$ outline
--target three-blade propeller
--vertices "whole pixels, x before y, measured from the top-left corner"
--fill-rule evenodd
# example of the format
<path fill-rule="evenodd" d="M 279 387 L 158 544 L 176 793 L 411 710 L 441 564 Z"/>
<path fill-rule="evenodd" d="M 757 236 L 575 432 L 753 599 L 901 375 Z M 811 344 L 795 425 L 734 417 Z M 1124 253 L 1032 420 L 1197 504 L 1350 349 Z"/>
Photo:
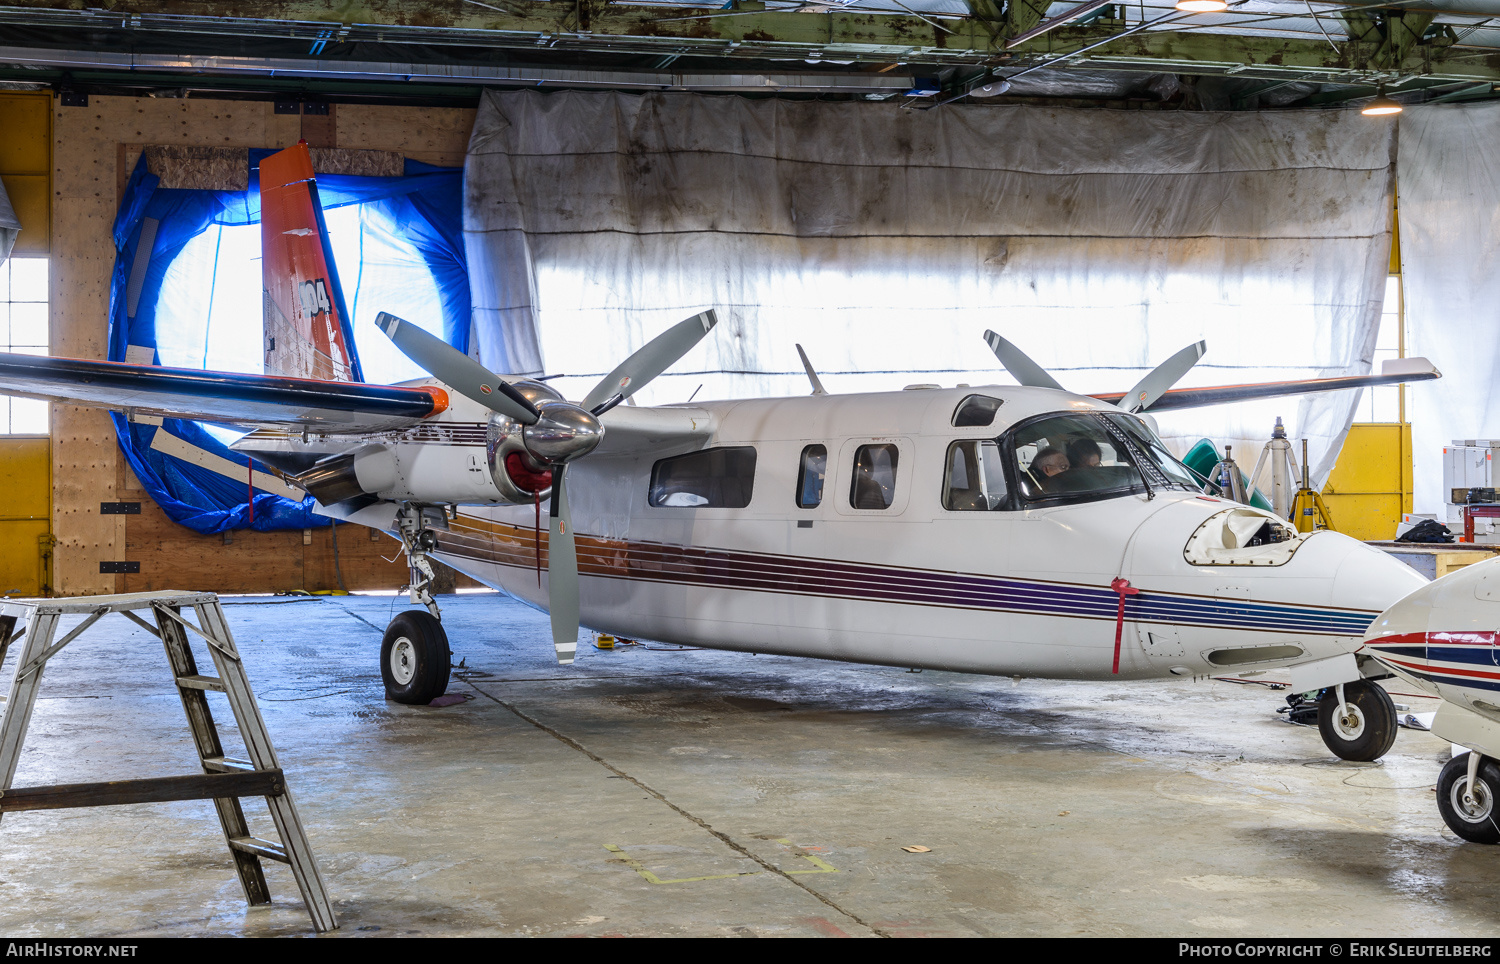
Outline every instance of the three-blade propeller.
<path fill-rule="evenodd" d="M 1121 410 L 1131 413 L 1144 412 L 1191 369 L 1206 352 L 1206 341 L 1200 341 L 1179 351 L 1152 370 L 1116 403 Z M 1023 386 L 1042 387 L 1063 390 L 1061 385 L 1043 368 L 1012 343 L 990 329 L 984 333 L 985 341 L 1009 373 Z"/>
<path fill-rule="evenodd" d="M 553 400 L 532 403 L 504 379 L 428 332 L 383 312 L 375 323 L 404 354 L 453 390 L 524 426 L 522 438 L 529 455 L 552 473 L 548 551 L 548 602 L 554 646 L 560 663 L 571 663 L 575 656 L 580 623 L 579 581 L 576 545 L 565 486 L 566 466 L 593 451 L 605 433 L 597 418 L 643 388 L 695 346 L 718 323 L 715 313 L 711 309 L 678 323 L 646 344 L 602 379 L 581 403 Z"/>

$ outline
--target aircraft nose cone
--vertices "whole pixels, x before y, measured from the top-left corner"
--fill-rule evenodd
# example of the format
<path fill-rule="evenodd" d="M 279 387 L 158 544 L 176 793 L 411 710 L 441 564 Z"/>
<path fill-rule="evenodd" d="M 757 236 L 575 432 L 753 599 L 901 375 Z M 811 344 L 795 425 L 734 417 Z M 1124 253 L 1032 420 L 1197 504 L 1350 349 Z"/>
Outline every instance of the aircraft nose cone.
<path fill-rule="evenodd" d="M 1382 550 L 1349 539 L 1352 546 L 1337 567 L 1330 603 L 1336 607 L 1382 612 L 1410 594 L 1428 584 L 1428 580 L 1414 569 Z"/>

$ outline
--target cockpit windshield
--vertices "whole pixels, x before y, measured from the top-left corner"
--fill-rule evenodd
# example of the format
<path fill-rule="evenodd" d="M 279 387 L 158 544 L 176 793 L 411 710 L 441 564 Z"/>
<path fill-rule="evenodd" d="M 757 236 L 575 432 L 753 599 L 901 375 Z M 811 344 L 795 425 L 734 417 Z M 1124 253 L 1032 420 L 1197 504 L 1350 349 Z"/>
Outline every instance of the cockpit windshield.
<path fill-rule="evenodd" d="M 1074 413 L 1040 417 L 1015 429 L 1011 439 L 1018 489 L 1025 501 L 1059 500 L 1078 501 L 1164 488 L 1198 489 L 1188 471 L 1178 463 L 1145 425 L 1131 416 L 1099 413 Z"/>

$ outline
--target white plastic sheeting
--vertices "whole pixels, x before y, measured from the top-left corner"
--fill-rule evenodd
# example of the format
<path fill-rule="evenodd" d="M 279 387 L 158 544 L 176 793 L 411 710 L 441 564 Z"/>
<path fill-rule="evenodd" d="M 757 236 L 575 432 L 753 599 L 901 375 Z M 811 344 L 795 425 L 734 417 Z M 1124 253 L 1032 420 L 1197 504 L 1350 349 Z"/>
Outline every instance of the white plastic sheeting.
<path fill-rule="evenodd" d="M 1399 208 L 1403 283 L 1411 353 L 1428 356 L 1445 377 L 1412 388 L 1407 415 L 1413 427 L 1415 511 L 1440 513 L 1448 496 L 1443 491 L 1441 448 L 1456 439 L 1500 437 L 1500 260 L 1500 159 L 1494 148 L 1500 141 L 1500 104 L 1415 107 L 1402 113 L 1399 152 L 1400 186 Z"/>
<path fill-rule="evenodd" d="M 915 382 L 1012 384 L 980 338 L 987 327 L 1009 337 L 1075 391 L 1123 390 L 1181 346 L 1206 337 L 1209 353 L 1183 383 L 1200 385 L 1366 373 L 1373 350 L 1389 248 L 1392 127 L 1348 111 L 1254 113 L 1140 112 L 965 106 L 918 112 L 884 104 L 795 102 L 667 93 L 487 93 L 477 117 L 466 167 L 466 228 L 479 357 L 498 370 L 568 373 L 554 383 L 572 398 L 666 325 L 707 307 L 717 308 L 722 323 L 703 345 L 642 393 L 642 403 L 731 397 L 808 391 L 793 344 L 802 342 L 831 392 L 893 389 Z M 1295 437 L 1310 436 L 1317 475 L 1325 475 L 1352 418 L 1358 392 L 1164 415 L 1161 428 L 1180 451 L 1201 436 L 1234 441 L 1247 470 L 1279 414 Z"/>

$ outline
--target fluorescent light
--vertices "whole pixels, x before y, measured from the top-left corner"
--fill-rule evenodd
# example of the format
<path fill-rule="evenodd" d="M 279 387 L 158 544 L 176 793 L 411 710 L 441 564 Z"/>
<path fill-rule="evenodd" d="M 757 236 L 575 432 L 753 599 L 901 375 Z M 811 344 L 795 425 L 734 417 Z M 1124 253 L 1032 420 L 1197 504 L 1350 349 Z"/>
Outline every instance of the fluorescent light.
<path fill-rule="evenodd" d="M 1179 0 L 1175 5 L 1177 10 L 1190 13 L 1217 13 L 1226 11 L 1228 6 L 1226 0 Z"/>

